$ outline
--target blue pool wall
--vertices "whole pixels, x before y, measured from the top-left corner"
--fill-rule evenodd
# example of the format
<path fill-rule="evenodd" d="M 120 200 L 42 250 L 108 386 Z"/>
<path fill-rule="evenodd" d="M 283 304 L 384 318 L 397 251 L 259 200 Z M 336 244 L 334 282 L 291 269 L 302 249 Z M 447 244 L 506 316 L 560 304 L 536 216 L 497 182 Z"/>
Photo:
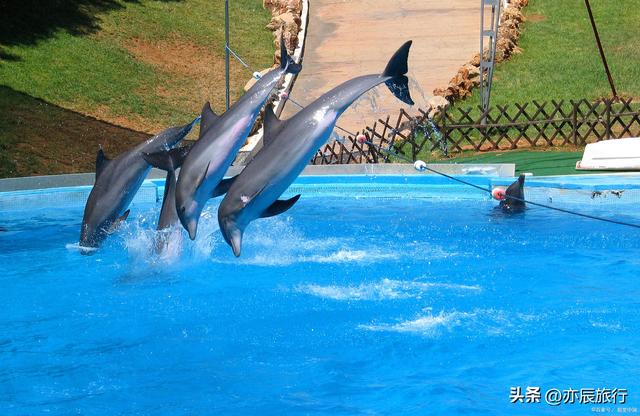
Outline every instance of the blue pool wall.
<path fill-rule="evenodd" d="M 285 197 L 301 193 L 306 198 L 317 196 L 346 196 L 360 198 L 434 198 L 491 200 L 489 193 L 457 182 L 442 176 L 417 171 L 410 165 L 349 165 L 341 167 L 327 166 L 315 166 L 297 179 L 285 193 Z M 526 181 L 526 198 L 532 201 L 562 206 L 569 204 L 602 204 L 607 205 L 640 204 L 640 173 L 600 174 L 539 177 L 529 176 Z M 53 207 L 73 207 L 84 206 L 92 187 L 93 174 L 77 174 L 0 180 L 0 211 L 22 211 L 30 209 Z M 514 166 L 509 164 L 495 165 L 443 165 L 437 167 L 466 181 L 488 189 L 498 186 L 508 186 L 514 179 Z M 153 204 L 162 200 L 164 189 L 164 172 L 154 171 L 141 187 L 131 206 Z M 237 173 L 231 170 L 230 175 Z"/>

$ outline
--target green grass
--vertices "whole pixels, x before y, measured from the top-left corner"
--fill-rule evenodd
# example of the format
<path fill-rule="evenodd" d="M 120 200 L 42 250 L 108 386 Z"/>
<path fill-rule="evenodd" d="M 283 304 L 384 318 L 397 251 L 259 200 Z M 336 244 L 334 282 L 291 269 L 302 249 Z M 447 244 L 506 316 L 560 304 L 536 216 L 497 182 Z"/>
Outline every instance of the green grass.
<path fill-rule="evenodd" d="M 522 53 L 514 55 L 506 62 L 498 64 L 495 70 L 491 99 L 491 105 L 535 100 L 568 99 L 611 97 L 611 93 L 599 54 L 583 0 L 531 0 L 523 12 L 527 18 L 519 42 Z M 593 12 L 619 96 L 640 97 L 640 31 L 637 24 L 640 19 L 640 0 L 613 1 L 609 0 L 591 0 Z M 464 107 L 474 106 L 479 103 L 477 90 L 473 97 L 457 104 Z"/>
<path fill-rule="evenodd" d="M 515 163 L 516 167 L 516 175 L 526 172 L 530 172 L 537 176 L 552 175 L 587 174 L 588 173 L 602 173 L 591 171 L 579 171 L 575 169 L 576 162 L 582 159 L 583 151 L 547 151 L 515 150 L 517 151 L 497 152 L 491 152 L 479 154 L 475 154 L 471 153 L 462 155 L 453 159 L 449 159 L 446 163 Z"/>
<path fill-rule="evenodd" d="M 61 0 L 34 6 L 30 1 L 22 7 L 34 9 L 25 11 L 18 4 L 14 13 L 25 13 L 19 17 L 8 15 L 0 16 L 0 24 L 9 25 L 16 19 L 27 24 L 13 24 L 12 31 L 0 28 L 0 84 L 58 106 L 139 130 L 153 132 L 165 126 L 189 120 L 197 114 L 205 100 L 210 100 L 217 111 L 224 111 L 224 5 L 223 1 L 199 0 L 170 1 L 150 0 L 131 1 L 119 0 L 108 1 L 86 0 L 79 2 Z M 232 46 L 245 60 L 258 69 L 271 66 L 273 58 L 272 34 L 264 28 L 271 16 L 262 7 L 262 0 L 235 0 L 230 3 Z M 246 82 L 252 75 L 239 64 L 232 62 L 232 98 L 239 97 Z"/>

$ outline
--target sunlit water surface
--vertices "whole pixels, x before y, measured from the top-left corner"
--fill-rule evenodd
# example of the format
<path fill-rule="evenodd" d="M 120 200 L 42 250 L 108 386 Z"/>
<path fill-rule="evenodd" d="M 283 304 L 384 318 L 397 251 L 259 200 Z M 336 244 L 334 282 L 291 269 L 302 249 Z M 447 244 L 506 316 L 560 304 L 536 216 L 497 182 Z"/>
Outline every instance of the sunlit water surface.
<path fill-rule="evenodd" d="M 286 215 L 254 222 L 246 232 L 242 258 L 236 259 L 222 239 L 216 221 L 217 200 L 204 212 L 197 241 L 175 241 L 164 255 L 153 254 L 157 206 L 136 206 L 127 224 L 93 256 L 81 256 L 76 248 L 82 209 L 33 209 L 3 214 L 2 225 L 9 230 L 0 234 L 0 414 L 5 415 L 59 414 L 105 415 L 304 414 L 590 414 L 594 405 L 578 404 L 510 403 L 510 387 L 539 386 L 543 389 L 626 388 L 630 392 L 625 407 L 640 408 L 640 234 L 634 229 L 582 219 L 534 208 L 513 217 L 502 216 L 489 201 L 303 197 Z M 637 222 L 640 217 L 621 208 L 603 215 Z M 604 214 L 585 206 L 584 212 Z"/>

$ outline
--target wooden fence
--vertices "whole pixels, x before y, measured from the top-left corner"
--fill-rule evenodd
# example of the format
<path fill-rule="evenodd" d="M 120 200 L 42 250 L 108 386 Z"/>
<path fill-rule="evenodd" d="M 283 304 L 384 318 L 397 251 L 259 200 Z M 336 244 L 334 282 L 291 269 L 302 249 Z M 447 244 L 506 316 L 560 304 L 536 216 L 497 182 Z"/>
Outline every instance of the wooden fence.
<path fill-rule="evenodd" d="M 640 104 L 627 99 L 589 101 L 584 99 L 526 103 L 492 107 L 485 115 L 480 108 L 468 108 L 454 107 L 436 114 L 432 120 L 428 115 L 434 111 L 419 109 L 417 116 L 411 116 L 402 109 L 397 117 L 380 119 L 362 132 L 373 145 L 358 143 L 355 137 L 348 136 L 330 143 L 321 148 L 312 159 L 311 164 L 378 163 L 393 161 L 383 149 L 389 149 L 405 158 L 416 160 L 419 156 L 437 151 L 446 156 L 467 150 L 488 151 L 555 146 L 583 146 L 590 142 L 626 137 L 640 136 Z"/>

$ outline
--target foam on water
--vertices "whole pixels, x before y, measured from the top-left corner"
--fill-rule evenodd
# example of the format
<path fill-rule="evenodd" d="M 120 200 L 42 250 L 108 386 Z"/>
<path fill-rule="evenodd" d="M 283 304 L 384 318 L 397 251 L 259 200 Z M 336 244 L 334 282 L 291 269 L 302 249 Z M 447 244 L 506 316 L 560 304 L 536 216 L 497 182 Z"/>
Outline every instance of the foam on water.
<path fill-rule="evenodd" d="M 377 282 L 367 283 L 363 283 L 359 285 L 349 285 L 345 286 L 333 285 L 302 284 L 295 287 L 295 291 L 322 298 L 343 301 L 366 300 L 378 300 L 408 298 L 421 298 L 424 293 L 431 290 L 446 289 L 446 290 L 470 292 L 481 292 L 481 287 L 477 285 L 467 285 L 438 282 L 428 282 L 395 280 L 386 278 Z"/>
<path fill-rule="evenodd" d="M 437 337 L 447 333 L 462 334 L 468 337 L 489 336 L 508 337 L 514 335 L 538 332 L 548 327 L 556 331 L 558 322 L 564 322 L 568 325 L 579 325 L 583 321 L 585 326 L 590 326 L 608 333 L 623 331 L 625 329 L 619 321 L 608 322 L 609 312 L 585 309 L 580 311 L 570 310 L 553 312 L 533 313 L 510 312 L 505 310 L 489 308 L 476 308 L 470 311 L 441 311 L 435 316 L 431 307 L 423 308 L 423 313 L 414 318 L 391 323 L 374 323 L 358 325 L 360 329 L 371 331 L 403 333 L 408 333 L 430 337 Z"/>
<path fill-rule="evenodd" d="M 371 324 L 358 326 L 362 329 L 373 331 L 384 331 L 404 333 L 416 333 L 431 337 L 438 336 L 441 330 L 451 331 L 454 327 L 461 326 L 465 320 L 475 317 L 475 313 L 456 312 L 446 312 L 442 311 L 436 315 L 430 313 L 413 319 L 392 324 Z"/>

